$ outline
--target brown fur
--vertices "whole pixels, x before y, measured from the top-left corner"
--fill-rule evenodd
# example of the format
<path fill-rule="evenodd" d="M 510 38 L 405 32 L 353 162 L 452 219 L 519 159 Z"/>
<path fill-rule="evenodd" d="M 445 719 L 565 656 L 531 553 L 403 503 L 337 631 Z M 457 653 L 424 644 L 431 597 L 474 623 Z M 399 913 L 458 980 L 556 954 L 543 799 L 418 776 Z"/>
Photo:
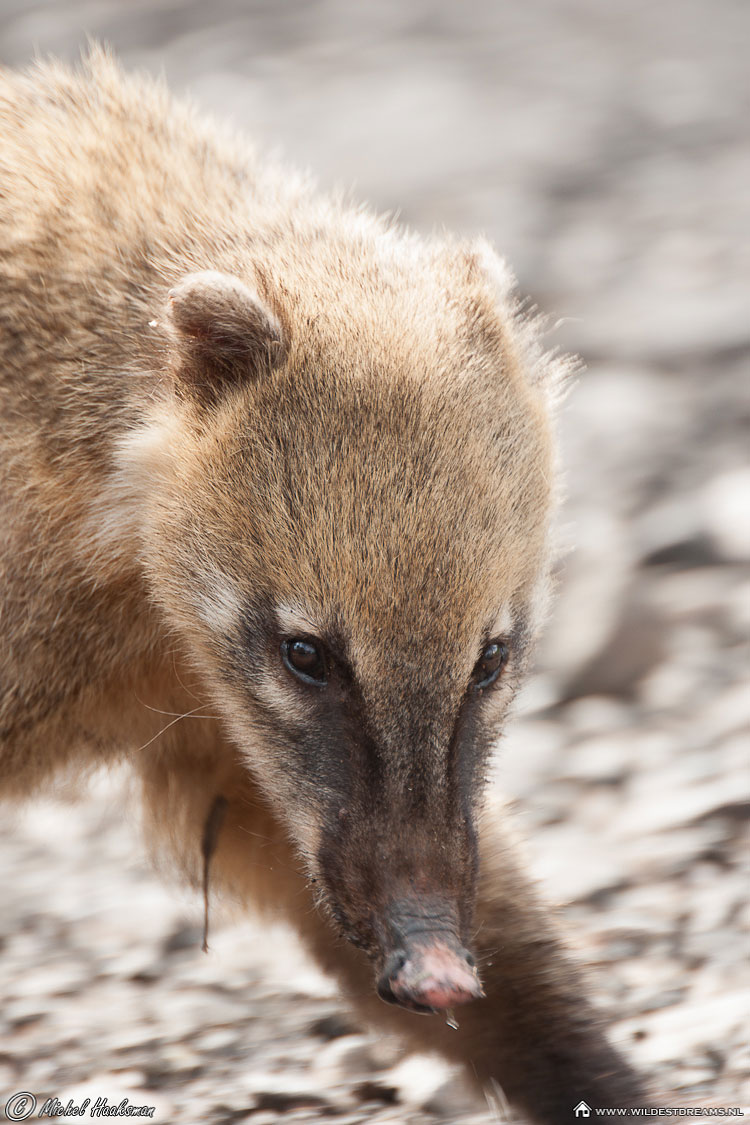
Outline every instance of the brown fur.
<path fill-rule="evenodd" d="M 514 302 L 503 268 L 486 245 L 422 239 L 316 192 L 290 171 L 257 161 L 251 150 L 144 79 L 125 76 L 98 50 L 80 73 L 46 64 L 23 76 L 0 71 L 0 318 L 2 473 L 0 767 L 6 796 L 29 794 L 65 766 L 98 764 L 126 754 L 140 777 L 155 841 L 199 885 L 204 861 L 214 881 L 287 917 L 368 1014 L 417 1043 L 463 1060 L 481 1083 L 493 1079 L 538 1122 L 566 1121 L 579 1098 L 614 1107 L 644 1100 L 639 1081 L 603 1039 L 553 927 L 518 865 L 497 818 L 484 817 L 477 854 L 475 830 L 488 758 L 544 611 L 555 468 L 548 413 L 563 367 L 544 356 Z M 487 997 L 462 1008 L 459 1032 L 384 1005 L 374 997 L 372 961 L 382 956 L 393 900 L 439 893 L 457 940 L 473 941 Z M 302 632 L 324 636 L 341 658 L 324 694 L 296 683 L 279 661 L 279 638 Z M 472 669 L 496 627 L 512 653 L 498 687 L 477 696 L 469 691 Z M 206 827 L 216 807 L 227 809 L 219 835 Z"/>

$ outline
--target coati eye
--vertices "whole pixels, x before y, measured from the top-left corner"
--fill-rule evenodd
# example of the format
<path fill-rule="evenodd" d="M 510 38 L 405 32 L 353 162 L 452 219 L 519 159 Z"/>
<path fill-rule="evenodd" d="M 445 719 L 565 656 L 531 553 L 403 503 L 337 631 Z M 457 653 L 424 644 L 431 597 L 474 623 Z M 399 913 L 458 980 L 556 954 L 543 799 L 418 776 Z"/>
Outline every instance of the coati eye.
<path fill-rule="evenodd" d="M 489 643 L 485 648 L 479 660 L 475 666 L 472 675 L 473 685 L 476 690 L 480 690 L 489 687 L 496 681 L 506 664 L 509 656 L 509 649 L 505 643 L 498 640 Z"/>
<path fill-rule="evenodd" d="M 298 638 L 293 638 L 282 643 L 281 648 L 282 658 L 285 665 L 296 677 L 305 682 L 321 686 L 327 683 L 326 664 L 322 647 L 314 642 L 306 639 Z"/>

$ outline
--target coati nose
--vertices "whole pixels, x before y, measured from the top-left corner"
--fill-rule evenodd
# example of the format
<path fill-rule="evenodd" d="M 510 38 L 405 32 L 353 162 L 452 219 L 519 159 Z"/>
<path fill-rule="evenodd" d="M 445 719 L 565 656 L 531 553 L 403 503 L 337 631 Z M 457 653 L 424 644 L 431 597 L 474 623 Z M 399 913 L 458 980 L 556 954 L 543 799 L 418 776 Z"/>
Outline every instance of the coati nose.
<path fill-rule="evenodd" d="M 454 1007 L 485 996 L 471 955 L 464 948 L 453 949 L 440 941 L 404 950 L 398 950 L 388 958 L 378 982 L 378 994 L 384 1001 L 399 1005 L 413 1011 L 428 1014 Z"/>

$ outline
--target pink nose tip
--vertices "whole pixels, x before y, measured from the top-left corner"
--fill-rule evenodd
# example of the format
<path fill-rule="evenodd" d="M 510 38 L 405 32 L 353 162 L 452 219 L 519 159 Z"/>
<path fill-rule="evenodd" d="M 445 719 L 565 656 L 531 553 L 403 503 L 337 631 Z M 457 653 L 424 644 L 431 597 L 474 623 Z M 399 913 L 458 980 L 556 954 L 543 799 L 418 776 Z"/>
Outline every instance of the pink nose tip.
<path fill-rule="evenodd" d="M 395 972 L 381 986 L 380 993 L 384 998 L 415 1010 L 441 1010 L 455 1007 L 475 999 L 481 998 L 484 994 L 472 959 L 465 953 L 456 951 L 445 945 L 436 943 L 428 946 L 412 948 L 406 956 L 399 959 L 400 963 Z"/>

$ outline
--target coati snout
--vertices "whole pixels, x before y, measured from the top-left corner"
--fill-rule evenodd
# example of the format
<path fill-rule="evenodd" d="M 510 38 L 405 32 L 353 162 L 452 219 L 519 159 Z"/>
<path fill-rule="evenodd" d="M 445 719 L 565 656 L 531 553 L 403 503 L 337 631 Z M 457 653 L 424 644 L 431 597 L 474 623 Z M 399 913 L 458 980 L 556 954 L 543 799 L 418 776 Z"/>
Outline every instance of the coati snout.
<path fill-rule="evenodd" d="M 385 924 L 394 950 L 385 960 L 377 983 L 378 996 L 383 1000 L 422 1014 L 453 1008 L 484 996 L 473 955 L 461 945 L 456 933 L 455 911 L 449 902 L 436 896 L 430 899 L 408 899 L 393 902 L 386 914 Z"/>
<path fill-rule="evenodd" d="M 468 657 L 460 638 L 451 642 L 432 624 L 429 639 L 414 623 L 399 647 L 392 636 L 386 652 L 375 653 L 370 629 L 339 611 L 337 630 L 322 628 L 327 613 L 309 606 L 303 611 L 310 632 L 282 636 L 303 614 L 300 597 L 295 611 L 285 604 L 270 615 L 277 625 L 262 625 L 260 611 L 253 634 L 273 633 L 267 645 L 255 642 L 257 685 L 265 702 L 281 704 L 263 734 L 278 746 L 277 774 L 293 768 L 309 799 L 306 811 L 315 841 L 308 858 L 319 904 L 335 920 L 342 936 L 367 953 L 373 965 L 374 985 L 382 998 L 420 1012 L 456 1006 L 483 994 L 470 953 L 478 862 L 475 815 L 482 789 L 478 782 L 494 729 L 492 722 L 480 723 L 502 700 L 502 676 L 512 659 L 511 641 L 469 644 Z M 292 805 L 287 805 L 284 815 L 294 821 Z M 311 773 L 315 781 L 316 793 L 308 792 Z M 260 700 L 247 698 L 254 713 Z M 254 642 L 244 637 L 245 653 Z"/>
<path fill-rule="evenodd" d="M 393 1003 L 420 1014 L 433 1014 L 441 1010 L 448 1010 L 484 996 L 476 969 L 473 956 L 461 948 L 455 949 L 449 944 L 437 940 L 395 951 L 385 963 L 377 987 L 379 997 L 388 1003 Z"/>
<path fill-rule="evenodd" d="M 463 710 L 478 702 L 478 694 L 496 685 L 510 658 L 509 644 L 496 639 L 482 646 L 455 714 L 436 700 L 435 692 L 451 694 L 445 683 L 445 665 L 453 659 L 449 648 L 415 643 L 408 684 L 399 681 L 397 669 L 384 669 L 378 685 L 382 693 L 398 696 L 398 735 L 380 730 L 367 690 L 339 646 L 336 656 L 319 637 L 288 638 L 281 642 L 281 660 L 304 696 L 311 691 L 314 701 L 325 700 L 329 684 L 335 685 L 327 714 L 318 719 L 326 728 L 334 710 L 354 709 L 357 721 L 347 730 L 340 730 L 330 764 L 329 787 L 339 791 L 323 813 L 316 867 L 319 897 L 326 902 L 344 937 L 366 951 L 375 965 L 379 997 L 421 1013 L 456 1006 L 483 995 L 472 955 L 467 949 L 475 905 L 477 848 L 473 819 L 477 793 L 460 780 L 460 768 L 471 778 L 468 762 L 482 752 L 459 719 Z M 355 763 L 355 768 L 341 769 L 344 761 Z"/>
<path fill-rule="evenodd" d="M 318 854 L 319 897 L 326 903 L 343 936 L 366 952 L 373 966 L 374 984 L 381 999 L 423 1013 L 454 1007 L 483 995 L 470 946 L 475 909 L 477 856 L 475 835 L 470 821 L 461 823 L 434 794 L 430 820 L 409 801 L 397 798 L 382 803 L 372 796 L 368 813 L 355 799 L 356 819 L 349 816 L 323 829 L 323 846 Z"/>

